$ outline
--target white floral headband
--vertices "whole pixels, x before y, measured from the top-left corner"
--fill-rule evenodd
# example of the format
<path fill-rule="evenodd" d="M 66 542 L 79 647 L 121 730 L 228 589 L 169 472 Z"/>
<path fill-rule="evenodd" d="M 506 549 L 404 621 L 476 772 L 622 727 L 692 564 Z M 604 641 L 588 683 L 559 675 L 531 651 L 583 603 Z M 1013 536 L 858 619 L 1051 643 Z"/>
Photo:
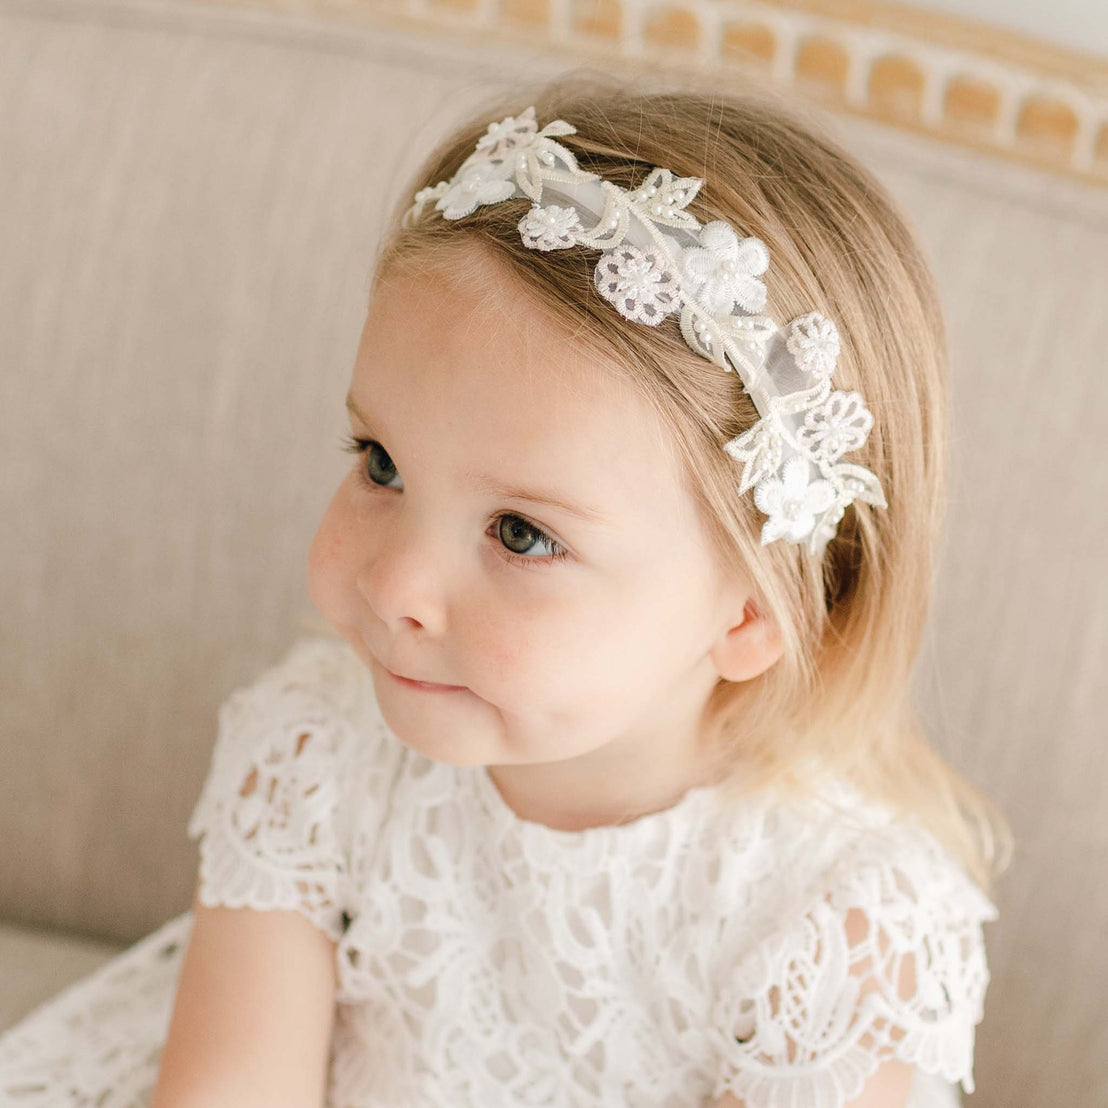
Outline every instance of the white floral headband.
<path fill-rule="evenodd" d="M 727 371 L 736 370 L 762 418 L 748 430 L 724 444 L 725 451 L 744 464 L 739 493 L 754 487 L 754 502 L 767 516 L 760 535 L 763 546 L 781 537 L 792 543 L 808 542 L 810 551 L 821 556 L 847 506 L 856 498 L 881 508 L 888 507 L 878 479 L 870 470 L 837 459 L 864 444 L 874 420 L 858 392 L 831 391 L 830 379 L 841 348 L 836 324 L 815 311 L 793 319 L 784 330 L 763 313 L 767 290 L 759 276 L 769 267 L 769 251 L 758 237 L 740 238 L 729 224 L 718 219 L 702 226 L 685 208 L 704 182 L 699 177 L 674 178 L 669 169 L 654 168 L 643 183 L 630 192 L 579 168 L 573 154 L 550 136 L 573 134 L 577 129 L 560 119 L 538 129 L 533 105 L 517 116 L 492 123 L 452 178 L 418 191 L 402 222 L 411 227 L 431 199 L 446 220 L 459 220 L 480 206 L 526 195 L 533 205 L 518 225 L 524 245 L 545 252 L 579 245 L 604 250 L 593 272 L 596 289 L 626 318 L 654 326 L 676 313 L 686 344 Z M 546 193 L 569 204 L 543 203 Z"/>

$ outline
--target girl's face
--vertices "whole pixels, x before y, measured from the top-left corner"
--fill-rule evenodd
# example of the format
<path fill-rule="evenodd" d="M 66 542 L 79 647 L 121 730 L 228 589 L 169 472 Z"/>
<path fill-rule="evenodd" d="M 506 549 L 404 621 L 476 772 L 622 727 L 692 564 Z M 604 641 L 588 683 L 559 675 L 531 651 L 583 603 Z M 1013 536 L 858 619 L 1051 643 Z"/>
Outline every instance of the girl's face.
<path fill-rule="evenodd" d="M 723 582 L 659 424 L 648 406 L 601 364 L 572 348 L 565 334 L 510 292 L 488 256 L 479 255 L 480 274 L 505 291 L 486 304 L 472 286 L 445 274 L 395 275 L 380 288 L 366 318 L 347 397 L 352 436 L 363 448 L 326 510 L 309 552 L 309 586 L 313 602 L 371 670 L 381 711 L 397 738 L 433 759 L 457 765 L 526 766 L 560 761 L 565 785 L 605 779 L 673 781 L 692 764 L 701 709 L 720 675 L 740 680 L 766 668 L 777 655 L 743 583 Z M 391 674 L 454 687 L 447 690 L 415 687 Z"/>

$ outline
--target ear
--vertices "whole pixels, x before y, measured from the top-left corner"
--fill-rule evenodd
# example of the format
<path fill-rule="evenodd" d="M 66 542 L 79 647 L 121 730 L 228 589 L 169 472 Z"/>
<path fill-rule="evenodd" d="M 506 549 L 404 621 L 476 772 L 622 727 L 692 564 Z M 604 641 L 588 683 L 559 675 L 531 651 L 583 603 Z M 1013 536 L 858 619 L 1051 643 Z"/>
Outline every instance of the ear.
<path fill-rule="evenodd" d="M 737 621 L 724 629 L 709 651 L 710 656 L 720 676 L 728 681 L 745 681 L 760 675 L 776 662 L 784 651 L 779 628 L 759 606 L 753 597 L 748 596 Z"/>

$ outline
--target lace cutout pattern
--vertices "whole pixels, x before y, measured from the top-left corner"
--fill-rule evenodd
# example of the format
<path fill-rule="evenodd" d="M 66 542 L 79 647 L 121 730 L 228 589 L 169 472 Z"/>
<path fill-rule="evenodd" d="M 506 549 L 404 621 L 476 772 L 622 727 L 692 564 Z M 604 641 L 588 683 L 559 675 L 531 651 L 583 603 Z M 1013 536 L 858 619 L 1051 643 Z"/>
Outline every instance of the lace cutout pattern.
<path fill-rule="evenodd" d="M 355 1103 L 413 1103 L 431 1105 L 544 1105 L 579 1108 L 611 1103 L 670 1108 L 707 1103 L 729 1088 L 761 1108 L 841 1108 L 884 1055 L 900 1057 L 936 1078 L 928 1105 L 950 1104 L 952 1080 L 971 1088 L 973 1034 L 987 981 L 979 923 L 996 912 L 936 842 L 916 827 L 891 824 L 856 801 L 859 818 L 812 824 L 810 817 L 753 801 L 734 812 L 712 805 L 712 790 L 693 790 L 674 808 L 621 826 L 562 833 L 513 817 L 483 770 L 458 770 L 409 753 L 394 796 L 393 812 L 359 885 L 369 891 L 339 947 L 339 1008 L 334 1085 Z M 899 981 L 906 960 L 917 949 L 928 954 L 913 993 L 860 988 L 849 970 L 874 962 L 874 982 Z M 848 941 L 846 926 L 852 908 L 861 908 L 870 929 Z"/>
<path fill-rule="evenodd" d="M 341 937 L 351 898 L 349 875 L 354 821 L 382 814 L 372 799 L 385 796 L 390 766 L 403 748 L 382 726 L 367 729 L 367 678 L 359 660 L 345 647 L 323 638 L 299 641 L 285 657 L 250 686 L 236 691 L 222 704 L 212 766 L 188 826 L 189 838 L 200 837 L 200 900 L 206 905 L 297 910 L 336 941 Z M 352 680 L 351 664 L 362 669 L 361 680 Z"/>
<path fill-rule="evenodd" d="M 887 1059 L 897 1058 L 973 1091 L 972 1069 L 975 1025 L 983 1018 L 983 1000 L 989 979 L 980 922 L 998 917 L 994 906 L 928 836 L 912 836 L 910 828 L 890 825 L 879 836 L 861 839 L 850 847 L 825 881 L 826 891 L 799 916 L 753 949 L 736 967 L 713 1011 L 710 1034 L 724 1061 L 713 1094 L 728 1090 L 746 1103 L 773 1108 L 837 1108 L 860 1094 L 866 1079 Z"/>

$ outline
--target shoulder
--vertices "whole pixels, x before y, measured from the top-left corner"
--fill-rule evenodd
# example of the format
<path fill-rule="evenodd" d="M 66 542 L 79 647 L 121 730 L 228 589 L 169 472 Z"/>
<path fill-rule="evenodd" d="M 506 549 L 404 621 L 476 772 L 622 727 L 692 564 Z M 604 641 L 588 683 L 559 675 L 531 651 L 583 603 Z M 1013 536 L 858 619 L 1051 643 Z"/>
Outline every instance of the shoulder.
<path fill-rule="evenodd" d="M 858 907 L 878 910 L 882 904 L 914 903 L 921 912 L 934 911 L 944 921 L 960 917 L 977 920 L 995 919 L 998 911 L 965 870 L 964 866 L 933 834 L 917 822 L 868 797 L 846 781 L 834 780 L 820 790 L 818 801 L 791 804 L 764 802 L 760 830 L 766 850 L 775 863 L 765 888 L 776 922 L 825 901 L 840 909 Z"/>
<path fill-rule="evenodd" d="M 775 811 L 770 822 L 778 864 L 759 909 L 761 920 L 754 939 L 732 963 L 717 998 L 711 1031 L 722 1061 L 715 1095 L 728 1092 L 751 1103 L 779 1106 L 803 1103 L 839 1108 L 856 1095 L 882 1062 L 895 1058 L 973 1090 L 972 1065 L 975 1025 L 981 1021 L 988 974 L 981 924 L 998 916 L 996 907 L 943 845 L 914 820 L 899 818 L 842 783 L 828 789 L 826 804 Z"/>
<path fill-rule="evenodd" d="M 234 689 L 222 703 L 208 773 L 188 824 L 188 837 L 200 840 L 200 893 L 203 904 L 298 909 L 335 939 L 342 933 L 342 915 L 351 894 L 352 853 L 359 834 L 380 824 L 405 749 L 387 728 L 377 705 L 371 674 L 346 642 L 322 636 L 299 638 L 283 655 L 247 684 Z"/>
<path fill-rule="evenodd" d="M 814 874 L 809 898 L 821 897 L 838 910 L 859 909 L 870 913 L 891 929 L 899 918 L 906 926 L 909 916 L 922 934 L 937 934 L 956 927 L 972 926 L 998 918 L 997 908 L 974 881 L 958 858 L 916 819 L 894 813 L 884 805 L 863 796 L 856 788 L 841 782 L 832 787 L 828 814 L 819 824 L 830 846 L 825 871 Z"/>
<path fill-rule="evenodd" d="M 231 710 L 243 704 L 279 703 L 286 709 L 298 704 L 326 705 L 338 714 L 350 714 L 368 706 L 364 694 L 373 690 L 371 677 L 350 646 L 341 639 L 320 635 L 300 637 L 271 665 L 264 669 L 251 681 L 233 690 L 225 703 Z"/>
<path fill-rule="evenodd" d="M 308 760 L 327 755 L 357 761 L 360 753 L 389 743 L 390 737 L 378 708 L 371 675 L 349 645 L 339 639 L 318 635 L 299 638 L 273 663 L 247 683 L 233 689 L 220 706 L 212 766 L 233 771 L 243 760 L 304 754 Z"/>

